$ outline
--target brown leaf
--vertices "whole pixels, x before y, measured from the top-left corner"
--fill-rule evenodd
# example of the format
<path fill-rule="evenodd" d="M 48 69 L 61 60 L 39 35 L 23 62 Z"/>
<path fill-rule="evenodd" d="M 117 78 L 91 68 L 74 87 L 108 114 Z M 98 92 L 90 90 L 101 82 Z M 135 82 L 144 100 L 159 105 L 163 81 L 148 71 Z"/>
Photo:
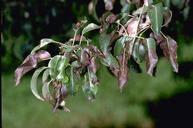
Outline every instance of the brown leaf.
<path fill-rule="evenodd" d="M 113 5 L 115 1 L 116 0 L 104 0 L 105 4 L 105 9 L 109 11 L 113 10 Z"/>
<path fill-rule="evenodd" d="M 96 73 L 97 69 L 96 58 L 94 57 L 93 56 L 90 60 L 90 62 L 88 66 L 89 70 L 94 73 Z"/>
<path fill-rule="evenodd" d="M 129 57 L 126 51 L 126 50 L 125 48 L 123 54 L 119 56 L 119 60 L 120 68 L 118 74 L 118 80 L 119 88 L 122 90 L 126 84 L 128 80 L 128 61 Z"/>
<path fill-rule="evenodd" d="M 41 51 L 38 52 L 33 54 L 28 55 L 21 65 L 15 70 L 15 75 L 16 87 L 20 82 L 20 81 L 23 76 L 24 75 L 31 70 L 36 67 L 38 62 L 49 59 L 51 57 L 49 53 L 46 51 L 41 50 Z"/>
<path fill-rule="evenodd" d="M 168 9 L 163 12 L 164 24 L 161 26 L 169 26 L 167 25 L 171 22 L 172 16 L 172 11 Z"/>
<path fill-rule="evenodd" d="M 163 51 L 163 53 L 170 61 L 172 65 L 174 71 L 177 72 L 178 72 L 178 68 L 177 57 L 177 44 L 175 40 L 168 36 L 168 39 L 163 41 L 160 43 L 160 47 Z"/>

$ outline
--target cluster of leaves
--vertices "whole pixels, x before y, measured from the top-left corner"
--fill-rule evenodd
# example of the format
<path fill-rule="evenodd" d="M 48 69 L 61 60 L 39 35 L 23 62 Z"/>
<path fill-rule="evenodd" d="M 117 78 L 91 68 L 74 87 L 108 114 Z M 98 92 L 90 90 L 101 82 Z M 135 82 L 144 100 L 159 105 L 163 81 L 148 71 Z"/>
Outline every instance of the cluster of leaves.
<path fill-rule="evenodd" d="M 99 21 L 98 25 L 94 23 L 90 23 L 86 20 L 78 21 L 74 27 L 74 37 L 63 43 L 49 39 L 42 39 L 39 45 L 34 48 L 31 53 L 15 71 L 16 85 L 20 84 L 20 79 L 29 71 L 38 67 L 38 63 L 45 60 L 49 61 L 47 66 L 41 67 L 35 70 L 31 80 L 31 89 L 33 94 L 40 100 L 50 102 L 53 106 L 53 111 L 61 108 L 68 112 L 70 110 L 65 107 L 65 99 L 69 95 L 74 95 L 81 86 L 83 91 L 90 101 L 96 97 L 99 81 L 96 74 L 99 66 L 99 62 L 107 67 L 117 78 L 119 87 L 121 91 L 127 85 L 128 79 L 128 73 L 132 65 L 140 71 L 140 64 L 144 61 L 146 64 L 147 72 L 150 76 L 154 76 L 158 58 L 156 48 L 160 47 L 162 50 L 164 55 L 170 61 L 174 71 L 178 73 L 177 54 L 177 44 L 175 40 L 161 32 L 162 27 L 167 27 L 171 20 L 172 16 L 172 12 L 166 7 L 164 7 L 162 2 L 154 4 L 152 0 L 121 1 L 126 5 L 128 5 L 134 1 L 138 8 L 130 14 L 131 13 L 126 13 L 114 14 L 110 11 L 113 7 L 114 0 L 104 0 L 106 11 L 99 20 L 95 13 L 95 7 L 96 1 L 94 0 L 89 5 L 89 11 L 93 13 Z M 52 57 L 49 52 L 42 50 L 45 46 L 54 44 L 58 46 L 61 52 Z M 97 31 L 99 34 L 99 48 L 93 45 L 92 40 L 85 36 L 92 31 Z M 43 71 L 42 80 L 42 97 L 38 92 L 37 85 L 39 76 Z"/>

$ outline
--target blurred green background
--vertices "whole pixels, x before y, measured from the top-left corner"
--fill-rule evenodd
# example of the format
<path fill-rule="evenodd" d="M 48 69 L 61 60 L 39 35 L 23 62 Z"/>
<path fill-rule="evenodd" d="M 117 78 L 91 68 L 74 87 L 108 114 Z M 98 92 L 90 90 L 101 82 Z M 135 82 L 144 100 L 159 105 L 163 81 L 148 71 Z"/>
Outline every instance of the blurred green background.
<path fill-rule="evenodd" d="M 71 35 L 72 24 L 79 20 L 85 15 L 92 20 L 87 11 L 89 0 L 58 0 L 54 1 L 50 0 L 42 0 L 41 2 L 37 0 L 11 1 L 3 0 L 1 16 L 1 23 L 2 27 L 1 38 L 1 69 L 2 109 L 2 124 L 3 128 L 54 128 L 86 128 L 90 127 L 95 128 L 109 127 L 122 128 L 126 127 L 137 128 L 172 127 L 175 125 L 184 127 L 189 125 L 193 126 L 191 123 L 193 108 L 191 104 L 193 95 L 193 30 L 192 21 L 193 5 L 191 0 L 188 9 L 185 7 L 181 7 L 174 4 L 169 5 L 173 12 L 173 19 L 168 28 L 164 31 L 178 42 L 178 50 L 179 74 L 173 73 L 170 64 L 165 58 L 161 57 L 158 64 L 156 77 L 152 78 L 146 74 L 145 65 L 142 65 L 143 73 L 140 74 L 130 71 L 128 85 L 122 94 L 119 91 L 116 80 L 105 67 L 101 66 L 98 75 L 101 82 L 95 102 L 89 102 L 80 89 L 77 95 L 69 97 L 66 102 L 67 107 L 71 109 L 70 113 L 60 111 L 53 113 L 49 104 L 37 100 L 32 94 L 29 85 L 32 72 L 28 73 L 23 79 L 20 86 L 16 88 L 14 81 L 14 70 L 30 52 L 33 47 L 39 43 L 40 39 L 45 38 L 52 38 L 56 40 L 63 41 L 67 40 Z M 100 16 L 104 10 L 103 0 L 100 1 L 97 7 L 97 12 Z M 122 6 L 117 3 L 116 7 L 113 11 L 117 14 Z"/>

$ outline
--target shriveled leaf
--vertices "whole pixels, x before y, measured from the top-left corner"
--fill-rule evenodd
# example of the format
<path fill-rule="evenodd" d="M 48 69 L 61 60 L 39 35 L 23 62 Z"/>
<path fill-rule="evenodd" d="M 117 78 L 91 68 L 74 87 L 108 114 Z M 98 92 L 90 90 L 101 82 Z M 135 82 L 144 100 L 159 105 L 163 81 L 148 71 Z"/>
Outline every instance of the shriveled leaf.
<path fill-rule="evenodd" d="M 171 22 L 172 16 L 172 11 L 167 8 L 164 8 L 163 16 L 164 20 L 164 24 L 161 26 L 166 26 Z"/>
<path fill-rule="evenodd" d="M 15 70 L 15 77 L 16 85 L 18 85 L 19 84 L 21 79 L 23 76 L 24 75 L 31 70 L 36 67 L 38 62 L 45 60 L 50 59 L 51 56 L 50 55 L 47 51 L 44 51 L 43 50 L 39 51 L 39 52 L 28 55 L 21 65 Z"/>
<path fill-rule="evenodd" d="M 119 64 L 117 60 L 112 54 L 108 53 L 109 54 L 106 54 L 105 58 L 101 60 L 101 63 L 110 68 L 110 69 L 115 76 L 119 75 L 118 74 L 119 66 Z"/>
<path fill-rule="evenodd" d="M 149 10 L 148 11 L 148 15 L 150 19 L 151 23 L 151 25 L 153 32 L 159 35 L 160 33 L 163 22 L 163 7 L 162 3 L 160 3 L 150 6 Z"/>
<path fill-rule="evenodd" d="M 177 44 L 175 40 L 168 36 L 166 40 L 165 40 L 160 43 L 160 47 L 163 51 L 164 55 L 169 59 L 172 65 L 174 71 L 177 72 L 178 72 L 178 68 L 177 57 Z"/>
<path fill-rule="evenodd" d="M 108 52 L 108 47 L 110 44 L 111 36 L 106 34 L 107 33 L 104 33 L 100 34 L 99 38 L 99 42 L 100 48 L 104 55 L 105 54 Z"/>
<path fill-rule="evenodd" d="M 97 69 L 96 58 L 94 57 L 93 56 L 90 60 L 88 67 L 90 71 L 96 73 Z"/>
<path fill-rule="evenodd" d="M 128 80 L 128 61 L 129 57 L 126 51 L 126 49 L 124 49 L 123 53 L 120 57 L 119 55 L 119 62 L 120 68 L 118 74 L 118 81 L 119 87 L 121 90 L 122 92 L 122 90 L 125 86 Z"/>
<path fill-rule="evenodd" d="M 156 51 L 156 43 L 154 39 L 152 38 L 147 38 L 146 41 L 147 41 L 147 45 L 148 57 L 147 56 L 148 60 L 146 60 L 147 66 L 147 73 L 151 76 L 153 76 L 154 70 L 157 64 L 158 60 L 157 54 Z"/>
<path fill-rule="evenodd" d="M 38 78 L 41 72 L 47 68 L 48 67 L 41 67 L 37 69 L 34 73 L 31 80 L 31 90 L 34 96 L 40 100 L 44 101 L 44 100 L 39 94 L 37 88 Z"/>
<path fill-rule="evenodd" d="M 90 50 L 88 51 L 91 51 L 93 55 L 94 56 L 104 58 L 105 57 L 103 53 L 95 46 L 94 45 L 90 45 L 86 47 Z"/>
<path fill-rule="evenodd" d="M 82 49 L 81 51 L 80 60 L 82 67 L 84 67 L 88 65 L 89 63 L 89 55 L 87 51 L 87 49 Z"/>
<path fill-rule="evenodd" d="M 52 81 L 51 79 L 49 82 L 45 82 L 43 83 L 42 92 L 43 97 L 45 100 L 51 102 L 49 101 L 53 101 L 53 98 L 51 93 L 50 92 L 49 87 Z"/>
<path fill-rule="evenodd" d="M 101 27 L 93 23 L 91 23 L 87 25 L 82 31 L 82 35 L 83 35 L 88 32 L 93 30 L 98 29 Z"/>

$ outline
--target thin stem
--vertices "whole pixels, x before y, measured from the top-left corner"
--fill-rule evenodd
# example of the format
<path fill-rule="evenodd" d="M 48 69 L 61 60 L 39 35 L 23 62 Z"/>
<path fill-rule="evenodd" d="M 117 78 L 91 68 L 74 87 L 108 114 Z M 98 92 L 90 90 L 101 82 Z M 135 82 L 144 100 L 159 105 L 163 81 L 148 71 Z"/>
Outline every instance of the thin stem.
<path fill-rule="evenodd" d="M 78 30 L 76 29 L 74 30 L 75 32 L 72 45 L 73 46 L 75 42 L 75 40 L 77 33 Z"/>

